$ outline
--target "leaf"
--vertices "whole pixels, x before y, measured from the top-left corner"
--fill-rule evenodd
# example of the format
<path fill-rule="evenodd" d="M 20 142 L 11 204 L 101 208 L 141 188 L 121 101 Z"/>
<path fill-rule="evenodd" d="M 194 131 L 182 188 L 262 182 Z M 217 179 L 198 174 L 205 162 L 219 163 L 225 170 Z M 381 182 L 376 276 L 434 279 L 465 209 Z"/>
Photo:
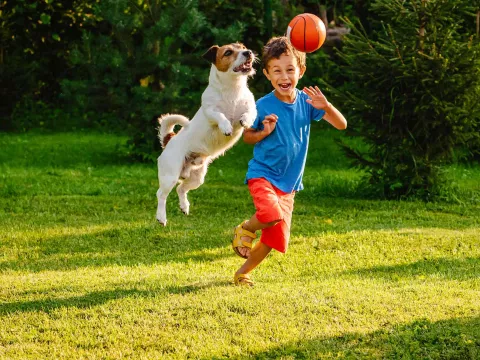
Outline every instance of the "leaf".
<path fill-rule="evenodd" d="M 52 36 L 53 39 L 57 41 L 60 41 L 61 40 L 60 36 L 56 33 L 53 33 Z"/>
<path fill-rule="evenodd" d="M 42 24 L 46 25 L 50 25 L 51 23 L 51 16 L 47 14 L 43 13 L 40 16 L 40 20 Z"/>

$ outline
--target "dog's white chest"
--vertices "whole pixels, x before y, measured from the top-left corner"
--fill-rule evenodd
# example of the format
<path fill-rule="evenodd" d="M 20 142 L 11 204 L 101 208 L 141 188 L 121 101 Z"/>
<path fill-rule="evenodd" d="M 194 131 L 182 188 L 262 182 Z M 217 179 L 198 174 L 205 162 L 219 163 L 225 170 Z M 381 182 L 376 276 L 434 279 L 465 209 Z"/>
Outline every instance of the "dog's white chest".
<path fill-rule="evenodd" d="M 248 103 L 246 99 L 237 99 L 233 100 L 227 99 L 223 99 L 225 100 L 220 101 L 218 105 L 219 109 L 225 116 L 229 120 L 233 123 L 237 122 L 240 118 L 248 109 Z"/>

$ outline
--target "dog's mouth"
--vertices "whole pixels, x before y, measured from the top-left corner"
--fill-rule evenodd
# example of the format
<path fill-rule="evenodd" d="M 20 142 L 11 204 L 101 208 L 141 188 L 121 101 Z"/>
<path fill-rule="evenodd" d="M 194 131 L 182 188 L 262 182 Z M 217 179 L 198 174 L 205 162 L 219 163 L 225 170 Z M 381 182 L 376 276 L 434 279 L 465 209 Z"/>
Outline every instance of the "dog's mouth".
<path fill-rule="evenodd" d="M 251 71 L 253 62 L 251 59 L 246 60 L 244 63 L 233 69 L 234 72 L 238 72 L 247 73 Z"/>

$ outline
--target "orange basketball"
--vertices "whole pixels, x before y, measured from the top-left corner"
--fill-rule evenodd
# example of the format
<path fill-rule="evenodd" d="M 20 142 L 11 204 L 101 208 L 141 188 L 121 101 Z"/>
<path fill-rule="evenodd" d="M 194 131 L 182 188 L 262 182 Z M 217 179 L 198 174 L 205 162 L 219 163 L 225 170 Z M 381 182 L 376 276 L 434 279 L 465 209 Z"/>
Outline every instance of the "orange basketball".
<path fill-rule="evenodd" d="M 326 36 L 326 29 L 322 20 L 315 15 L 309 13 L 306 13 L 295 16 L 289 23 L 287 30 L 287 37 L 295 48 L 299 51 L 309 53 L 318 50 L 324 43 Z"/>

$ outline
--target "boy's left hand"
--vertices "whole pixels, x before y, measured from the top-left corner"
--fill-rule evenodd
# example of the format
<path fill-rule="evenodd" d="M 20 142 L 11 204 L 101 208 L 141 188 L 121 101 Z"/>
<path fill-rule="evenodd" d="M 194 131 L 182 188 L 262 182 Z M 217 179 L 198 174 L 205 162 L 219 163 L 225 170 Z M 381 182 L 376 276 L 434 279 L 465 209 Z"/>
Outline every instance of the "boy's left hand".
<path fill-rule="evenodd" d="M 330 108 L 330 104 L 326 98 L 317 86 L 313 87 L 312 86 L 308 87 L 304 87 L 303 91 L 311 98 L 306 100 L 306 102 L 310 104 L 315 108 L 321 110 L 319 109 L 323 109 L 326 110 L 329 106 Z"/>

